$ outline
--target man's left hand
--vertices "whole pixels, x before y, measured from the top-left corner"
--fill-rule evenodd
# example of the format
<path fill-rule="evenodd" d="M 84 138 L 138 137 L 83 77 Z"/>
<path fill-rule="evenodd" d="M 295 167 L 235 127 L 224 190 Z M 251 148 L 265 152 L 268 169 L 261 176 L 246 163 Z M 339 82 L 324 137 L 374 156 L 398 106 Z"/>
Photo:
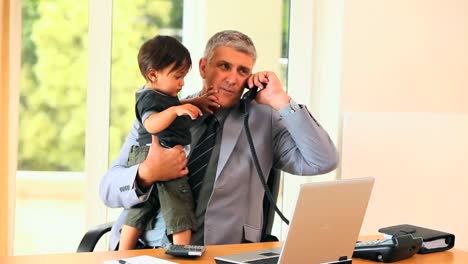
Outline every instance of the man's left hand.
<path fill-rule="evenodd" d="M 288 104 L 290 100 L 290 96 L 284 91 L 280 81 L 274 72 L 267 71 L 263 71 L 251 75 L 247 80 L 247 84 L 250 88 L 256 86 L 260 89 L 255 99 L 256 103 L 270 105 L 273 109 L 280 110 L 284 106 Z"/>

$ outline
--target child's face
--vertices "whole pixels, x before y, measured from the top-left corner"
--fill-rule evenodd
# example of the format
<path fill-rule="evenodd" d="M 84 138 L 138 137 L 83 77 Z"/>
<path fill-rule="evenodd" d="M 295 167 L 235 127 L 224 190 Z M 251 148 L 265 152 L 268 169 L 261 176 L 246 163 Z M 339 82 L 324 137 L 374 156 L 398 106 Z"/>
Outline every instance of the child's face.
<path fill-rule="evenodd" d="M 157 80 L 155 84 L 155 88 L 168 95 L 172 96 L 176 96 L 181 89 L 184 84 L 184 79 L 189 70 L 177 70 L 170 72 L 173 67 L 169 66 L 162 70 L 157 72 Z"/>

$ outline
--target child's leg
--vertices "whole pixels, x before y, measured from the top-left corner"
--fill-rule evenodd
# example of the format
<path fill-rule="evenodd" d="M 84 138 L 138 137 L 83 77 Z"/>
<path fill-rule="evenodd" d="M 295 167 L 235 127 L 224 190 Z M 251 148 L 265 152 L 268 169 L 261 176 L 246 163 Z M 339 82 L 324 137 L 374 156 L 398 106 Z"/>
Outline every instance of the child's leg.
<path fill-rule="evenodd" d="M 157 185 L 162 214 L 166 224 L 166 231 L 168 235 L 173 235 L 173 244 L 190 244 L 190 240 L 194 221 L 193 203 L 193 199 L 190 186 L 188 183 L 187 176 L 173 180 L 164 182 L 158 182 Z"/>
<path fill-rule="evenodd" d="M 141 234 L 144 230 L 151 230 L 154 226 L 154 222 L 156 215 L 160 208 L 158 199 L 157 194 L 157 189 L 155 185 L 153 189 L 148 198 L 148 200 L 131 208 L 126 209 L 127 213 L 124 224 L 121 231 L 121 238 L 119 248 L 119 250 L 125 250 L 134 249 L 139 238 Z"/>
<path fill-rule="evenodd" d="M 172 234 L 173 244 L 178 245 L 190 245 L 191 235 L 192 231 L 189 229 L 187 230 Z"/>
<path fill-rule="evenodd" d="M 143 231 L 139 229 L 128 225 L 123 225 L 121 232 L 119 246 L 118 250 L 130 250 L 135 248 L 138 240 L 142 232 Z"/>

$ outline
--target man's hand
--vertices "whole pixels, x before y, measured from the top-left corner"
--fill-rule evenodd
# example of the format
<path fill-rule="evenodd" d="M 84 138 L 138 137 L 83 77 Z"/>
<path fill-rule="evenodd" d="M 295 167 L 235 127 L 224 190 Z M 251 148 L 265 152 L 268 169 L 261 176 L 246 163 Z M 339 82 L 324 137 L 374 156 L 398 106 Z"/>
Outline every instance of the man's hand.
<path fill-rule="evenodd" d="M 181 146 L 179 145 L 169 149 L 164 148 L 160 145 L 158 137 L 153 136 L 152 141 L 146 160 L 141 163 L 139 167 L 136 180 L 139 187 L 146 190 L 157 181 L 165 181 L 175 179 L 184 176 L 188 173 L 186 156 Z"/>
<path fill-rule="evenodd" d="M 284 106 L 288 104 L 290 100 L 290 96 L 283 90 L 281 83 L 275 73 L 267 71 L 263 71 L 254 74 L 249 77 L 247 81 L 247 85 L 251 88 L 255 85 L 255 86 L 259 87 L 259 92 L 256 97 L 255 101 L 260 104 L 264 104 L 269 105 L 276 110 L 280 110 Z"/>

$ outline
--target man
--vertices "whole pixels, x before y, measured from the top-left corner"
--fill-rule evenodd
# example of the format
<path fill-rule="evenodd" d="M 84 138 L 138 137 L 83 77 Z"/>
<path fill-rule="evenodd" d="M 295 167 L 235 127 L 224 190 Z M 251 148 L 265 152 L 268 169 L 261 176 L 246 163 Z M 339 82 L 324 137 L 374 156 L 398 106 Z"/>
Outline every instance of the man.
<path fill-rule="evenodd" d="M 199 62 L 200 75 L 203 80 L 202 94 L 213 94 L 214 90 L 219 108 L 213 107 L 214 115 L 222 127 L 216 135 L 216 143 L 211 154 L 196 203 L 195 212 L 196 221 L 191 240 L 191 244 L 221 244 L 240 243 L 244 241 L 258 242 L 261 237 L 263 219 L 262 206 L 264 191 L 252 159 L 243 124 L 243 115 L 240 108 L 239 100 L 246 84 L 250 87 L 256 86 L 260 88 L 254 102 L 250 105 L 249 124 L 262 172 L 266 176 L 273 167 L 296 175 L 314 175 L 328 172 L 336 168 L 338 160 L 336 149 L 327 134 L 314 119 L 304 106 L 299 105 L 285 93 L 277 76 L 269 71 L 251 74 L 256 58 L 256 50 L 249 37 L 237 31 L 223 31 L 216 34 L 208 41 L 204 56 Z M 170 149 L 161 149 L 155 136 L 147 159 L 142 163 L 129 168 L 125 166 L 129 147 L 135 144 L 136 132 L 133 126 L 119 155 L 108 172 L 103 177 L 100 188 L 100 194 L 106 206 L 128 208 L 145 201 L 155 182 L 173 179 L 189 173 L 180 146 Z M 160 246 L 164 239 L 164 224 L 161 216 L 158 216 L 155 229 L 147 232 L 142 238 L 146 246 Z M 208 127 L 204 122 L 210 114 L 206 113 L 203 117 L 197 119 L 192 126 L 192 149 Z M 115 248 L 124 214 L 114 224 L 111 241 L 111 248 Z"/>

